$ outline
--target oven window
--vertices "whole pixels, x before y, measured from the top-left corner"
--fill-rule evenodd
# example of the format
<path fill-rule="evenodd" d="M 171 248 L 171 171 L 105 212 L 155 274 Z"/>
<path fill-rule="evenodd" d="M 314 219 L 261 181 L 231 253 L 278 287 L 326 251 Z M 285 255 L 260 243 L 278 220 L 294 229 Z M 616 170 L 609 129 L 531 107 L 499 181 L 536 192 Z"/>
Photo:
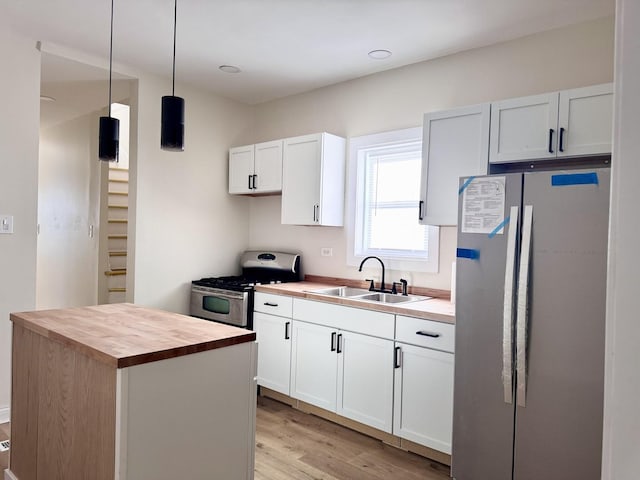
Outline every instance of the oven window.
<path fill-rule="evenodd" d="M 203 310 L 215 313 L 222 314 L 230 314 L 230 303 L 228 299 L 226 299 L 214 296 L 203 296 Z"/>

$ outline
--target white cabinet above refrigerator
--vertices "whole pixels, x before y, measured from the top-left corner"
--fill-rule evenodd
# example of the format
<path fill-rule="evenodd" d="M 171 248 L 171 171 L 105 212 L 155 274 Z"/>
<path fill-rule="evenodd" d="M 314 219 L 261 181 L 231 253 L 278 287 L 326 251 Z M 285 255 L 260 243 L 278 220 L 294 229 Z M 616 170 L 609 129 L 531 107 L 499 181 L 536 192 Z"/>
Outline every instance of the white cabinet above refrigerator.
<path fill-rule="evenodd" d="M 501 163 L 540 160 L 544 160 L 593 155 L 606 155 L 611 153 L 613 90 L 612 83 L 500 101 L 491 103 L 490 163 Z"/>

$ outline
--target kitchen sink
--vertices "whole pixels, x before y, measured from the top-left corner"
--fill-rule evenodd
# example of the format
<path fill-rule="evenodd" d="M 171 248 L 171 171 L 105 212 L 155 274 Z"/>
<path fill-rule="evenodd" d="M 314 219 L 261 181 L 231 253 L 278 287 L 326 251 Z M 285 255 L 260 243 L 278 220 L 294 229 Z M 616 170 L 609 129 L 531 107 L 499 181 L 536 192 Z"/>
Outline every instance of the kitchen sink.
<path fill-rule="evenodd" d="M 352 298 L 355 300 L 364 300 L 377 302 L 382 303 L 403 303 L 415 301 L 426 300 L 431 297 L 413 296 L 406 296 L 395 294 L 374 292 L 366 294 L 357 296 Z"/>
<path fill-rule="evenodd" d="M 328 288 L 313 290 L 309 290 L 309 293 L 321 294 L 326 295 L 341 297 L 352 297 L 361 295 L 369 293 L 369 290 L 365 289 L 345 286 L 341 286 L 337 287 Z"/>
<path fill-rule="evenodd" d="M 326 295 L 330 296 L 348 298 L 352 300 L 359 300 L 390 304 L 403 303 L 430 299 L 432 297 L 415 296 L 411 295 L 407 296 L 396 294 L 376 292 L 372 292 L 366 289 L 344 286 L 340 286 L 336 287 L 312 290 L 307 291 L 310 293 Z"/>

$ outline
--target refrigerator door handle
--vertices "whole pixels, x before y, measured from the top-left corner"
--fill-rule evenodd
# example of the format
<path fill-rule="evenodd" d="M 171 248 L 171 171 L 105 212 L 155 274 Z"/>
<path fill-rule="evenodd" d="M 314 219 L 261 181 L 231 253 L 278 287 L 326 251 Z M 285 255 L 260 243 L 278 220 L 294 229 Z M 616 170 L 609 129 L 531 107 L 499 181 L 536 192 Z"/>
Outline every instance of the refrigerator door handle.
<path fill-rule="evenodd" d="M 503 328 L 503 362 L 502 377 L 504 392 L 504 402 L 508 404 L 513 404 L 513 360 L 512 356 L 513 348 L 513 312 L 514 296 L 515 262 L 517 242 L 517 233 L 519 206 L 512 206 L 510 210 L 509 225 L 507 237 L 507 246 L 504 291 Z"/>
<path fill-rule="evenodd" d="M 518 284 L 517 314 L 516 327 L 516 362 L 517 384 L 517 406 L 526 407 L 527 371 L 527 331 L 528 327 L 527 322 L 529 274 L 529 270 L 531 250 L 532 226 L 533 206 L 527 204 L 524 209 L 522 232 L 522 244 L 520 258 L 520 264 Z"/>

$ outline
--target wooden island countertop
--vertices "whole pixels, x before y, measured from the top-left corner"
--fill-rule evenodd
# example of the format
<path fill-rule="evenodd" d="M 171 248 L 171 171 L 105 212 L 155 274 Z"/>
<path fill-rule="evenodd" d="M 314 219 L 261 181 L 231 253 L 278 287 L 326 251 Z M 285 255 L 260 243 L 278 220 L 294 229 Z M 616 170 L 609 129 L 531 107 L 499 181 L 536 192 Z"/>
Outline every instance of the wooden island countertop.
<path fill-rule="evenodd" d="M 184 478 L 203 480 L 213 478 L 252 479 L 255 438 L 256 372 L 257 345 L 254 332 L 187 316 L 125 303 L 52 310 L 12 313 L 12 382 L 10 463 L 5 478 L 17 480 L 39 480 L 88 479 L 95 480 L 138 479 L 169 480 Z M 167 417 L 179 418 L 167 433 Z"/>
<path fill-rule="evenodd" d="M 191 354 L 252 341 L 256 338 L 255 332 L 188 316 L 125 303 L 52 310 L 12 313 L 9 318 L 15 323 L 39 335 L 66 345 L 98 361 L 117 368 L 123 368 Z"/>

